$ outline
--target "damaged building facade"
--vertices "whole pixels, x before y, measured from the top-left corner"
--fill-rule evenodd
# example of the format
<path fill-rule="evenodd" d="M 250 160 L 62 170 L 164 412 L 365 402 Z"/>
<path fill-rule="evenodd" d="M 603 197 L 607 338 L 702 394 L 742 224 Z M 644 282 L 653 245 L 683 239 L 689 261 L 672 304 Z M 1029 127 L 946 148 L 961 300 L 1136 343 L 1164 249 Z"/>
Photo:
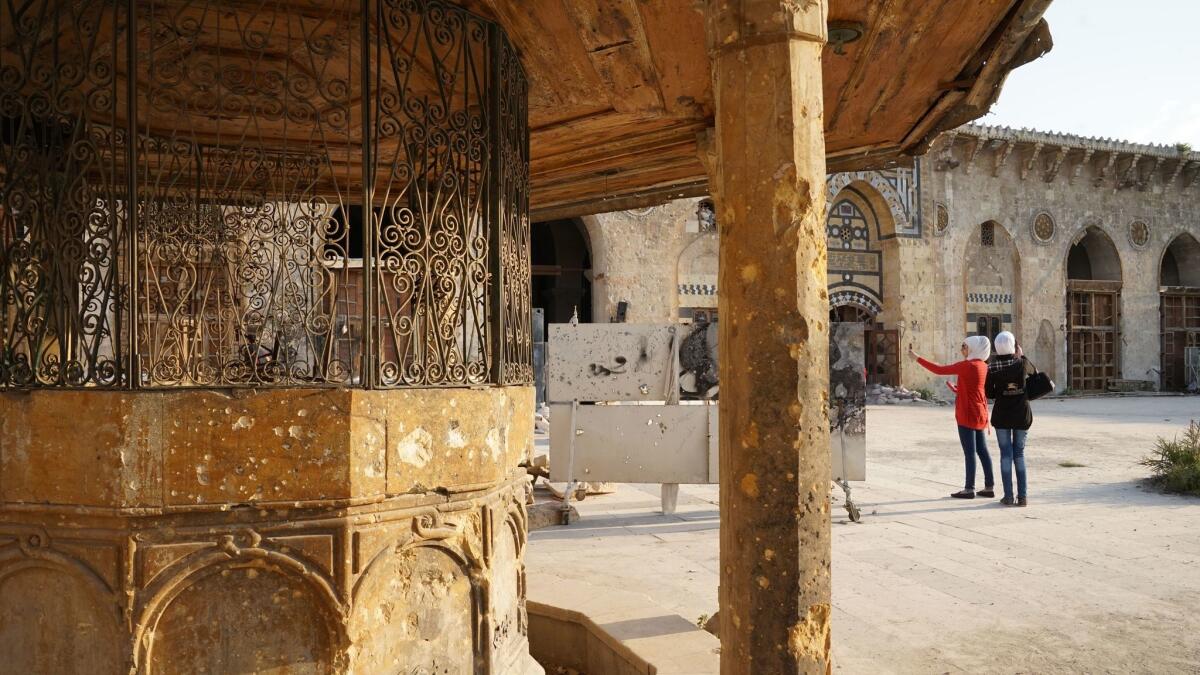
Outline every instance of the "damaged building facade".
<path fill-rule="evenodd" d="M 963 335 L 1014 331 L 1034 364 L 1052 375 L 1061 392 L 1137 388 L 1182 391 L 1194 386 L 1200 350 L 1200 155 L 1183 146 L 1145 145 L 1051 133 L 974 125 L 948 132 L 908 168 L 833 174 L 827 178 L 828 287 L 831 319 L 866 323 L 869 381 L 933 389 L 937 379 L 902 358 L 908 347 L 942 360 L 954 360 Z M 693 197 L 651 207 L 534 225 L 533 258 L 568 260 L 565 266 L 535 265 L 534 306 L 547 308 L 548 321 L 566 320 L 575 305 L 591 321 L 653 322 L 710 320 L 718 316 L 718 227 L 709 197 Z"/>

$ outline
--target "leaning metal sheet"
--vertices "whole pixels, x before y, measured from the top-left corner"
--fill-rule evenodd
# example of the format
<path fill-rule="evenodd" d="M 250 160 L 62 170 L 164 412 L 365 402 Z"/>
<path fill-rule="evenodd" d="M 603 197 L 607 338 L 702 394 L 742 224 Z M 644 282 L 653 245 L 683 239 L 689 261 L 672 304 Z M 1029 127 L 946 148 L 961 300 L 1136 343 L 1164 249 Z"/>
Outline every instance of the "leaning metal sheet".
<path fill-rule="evenodd" d="M 700 484 L 717 483 L 717 446 L 715 422 L 717 405 L 580 405 L 575 413 L 574 460 L 570 458 L 572 404 L 551 404 L 550 461 L 552 480 L 569 482 L 568 467 L 573 466 L 573 478 L 584 481 Z"/>
<path fill-rule="evenodd" d="M 576 411 L 574 431 L 571 427 L 571 404 L 562 401 L 665 401 L 671 326 L 617 324 L 550 325 L 548 375 L 551 406 L 551 469 L 554 480 L 700 484 L 717 482 L 717 405 L 579 405 Z M 836 323 L 831 325 L 830 358 L 831 478 L 855 481 L 865 480 L 865 354 L 862 324 Z M 569 474 L 571 438 L 575 441 L 574 471 Z"/>
<path fill-rule="evenodd" d="M 673 362 L 672 341 L 678 327 L 671 325 L 613 324 L 550 324 L 547 351 L 547 397 L 551 402 L 586 401 L 664 401 L 668 399 L 666 388 L 673 379 L 668 377 Z"/>
<path fill-rule="evenodd" d="M 865 464 L 866 450 L 865 361 L 864 326 L 860 323 L 832 323 L 829 352 L 830 366 L 830 389 L 829 404 L 830 426 L 830 441 L 832 452 L 832 475 L 834 479 L 858 481 L 866 480 Z"/>

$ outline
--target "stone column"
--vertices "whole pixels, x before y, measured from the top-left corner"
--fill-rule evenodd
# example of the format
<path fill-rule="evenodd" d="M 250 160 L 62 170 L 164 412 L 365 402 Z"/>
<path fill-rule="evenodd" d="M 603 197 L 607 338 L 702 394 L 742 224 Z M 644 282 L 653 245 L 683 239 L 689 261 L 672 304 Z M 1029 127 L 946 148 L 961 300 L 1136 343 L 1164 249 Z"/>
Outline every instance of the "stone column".
<path fill-rule="evenodd" d="M 827 419 L 828 315 L 824 218 L 825 164 L 823 132 L 821 54 L 826 38 L 827 0 L 708 0 L 708 37 L 713 60 L 717 135 L 713 184 L 720 230 L 720 297 L 721 391 L 720 395 L 721 555 L 720 620 L 723 674 L 825 672 L 830 669 L 830 462 Z"/>

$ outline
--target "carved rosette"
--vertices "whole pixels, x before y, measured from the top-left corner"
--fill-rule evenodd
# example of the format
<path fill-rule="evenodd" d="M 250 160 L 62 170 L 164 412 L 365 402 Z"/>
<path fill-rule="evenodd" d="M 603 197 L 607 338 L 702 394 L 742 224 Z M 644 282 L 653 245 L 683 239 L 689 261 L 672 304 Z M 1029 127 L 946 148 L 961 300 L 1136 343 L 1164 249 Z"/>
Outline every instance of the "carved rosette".
<path fill-rule="evenodd" d="M 1139 220 L 1135 220 L 1129 224 L 1128 231 L 1129 242 L 1136 248 L 1141 249 L 1146 247 L 1150 241 L 1151 235 L 1149 226 L 1143 221 Z"/>
<path fill-rule="evenodd" d="M 1053 240 L 1056 232 L 1056 225 L 1052 216 L 1046 212 L 1040 212 L 1034 217 L 1031 229 L 1031 235 L 1035 242 L 1041 244 L 1048 244 Z"/>
<path fill-rule="evenodd" d="M 949 226 L 949 215 L 947 206 L 939 202 L 935 204 L 935 216 L 934 233 L 940 236 L 945 234 Z"/>

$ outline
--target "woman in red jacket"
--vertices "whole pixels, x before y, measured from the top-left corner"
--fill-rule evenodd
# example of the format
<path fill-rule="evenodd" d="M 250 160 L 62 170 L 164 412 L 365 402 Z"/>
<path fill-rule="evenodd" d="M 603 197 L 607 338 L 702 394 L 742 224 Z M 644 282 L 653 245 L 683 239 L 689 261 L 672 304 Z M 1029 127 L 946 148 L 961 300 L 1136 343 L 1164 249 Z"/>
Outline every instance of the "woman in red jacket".
<path fill-rule="evenodd" d="M 984 432 L 988 425 L 988 411 L 985 387 L 988 367 L 987 360 L 990 355 L 990 340 L 985 336 L 966 337 L 961 347 L 964 360 L 945 366 L 934 363 L 920 357 L 910 348 L 908 354 L 929 371 L 939 375 L 957 375 L 955 413 L 961 444 L 964 452 L 966 476 L 964 489 L 951 495 L 955 498 L 973 499 L 976 495 L 989 498 L 994 497 L 994 480 L 991 460 L 987 450 Z M 975 492 L 976 454 L 983 467 L 985 486 L 980 492 Z"/>

